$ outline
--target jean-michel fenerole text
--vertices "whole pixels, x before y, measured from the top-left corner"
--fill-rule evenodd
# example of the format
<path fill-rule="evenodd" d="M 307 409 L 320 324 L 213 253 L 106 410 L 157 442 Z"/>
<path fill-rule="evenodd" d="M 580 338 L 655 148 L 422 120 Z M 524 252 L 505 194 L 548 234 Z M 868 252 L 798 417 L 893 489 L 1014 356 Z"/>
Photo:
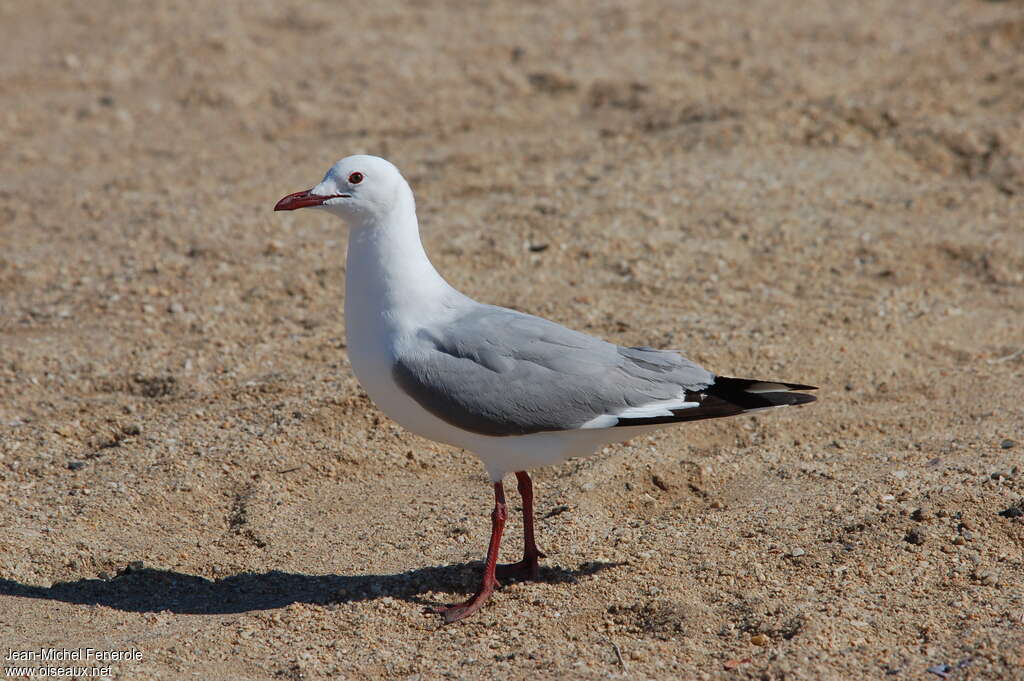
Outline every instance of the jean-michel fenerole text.
<path fill-rule="evenodd" d="M 89 648 L 42 648 L 27 650 L 20 650 L 7 648 L 5 661 L 25 661 L 48 662 L 73 661 L 101 662 L 114 661 L 140 661 L 142 657 L 142 652 L 134 648 L 123 650 L 109 650 Z"/>

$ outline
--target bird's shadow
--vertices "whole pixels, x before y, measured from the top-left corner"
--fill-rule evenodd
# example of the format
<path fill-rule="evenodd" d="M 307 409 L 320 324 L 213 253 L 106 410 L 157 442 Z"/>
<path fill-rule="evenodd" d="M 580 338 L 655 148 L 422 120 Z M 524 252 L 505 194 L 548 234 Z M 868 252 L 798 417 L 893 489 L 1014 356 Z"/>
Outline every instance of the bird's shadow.
<path fill-rule="evenodd" d="M 221 579 L 211 580 L 199 576 L 152 568 L 127 568 L 111 579 L 85 579 L 56 583 L 50 587 L 28 585 L 0 578 L 0 595 L 51 600 L 84 605 L 100 605 L 128 612 L 153 612 L 168 611 L 181 614 L 226 614 L 282 608 L 294 603 L 332 604 L 371 600 L 388 596 L 425 605 L 437 604 L 422 595 L 431 592 L 472 592 L 480 577 L 481 563 L 464 563 L 455 565 L 423 568 L 393 575 L 309 575 L 275 571 L 260 573 L 242 573 Z M 575 583 L 578 579 L 621 564 L 610 562 L 588 562 L 573 570 L 557 567 L 542 567 L 540 581 L 548 583 Z"/>

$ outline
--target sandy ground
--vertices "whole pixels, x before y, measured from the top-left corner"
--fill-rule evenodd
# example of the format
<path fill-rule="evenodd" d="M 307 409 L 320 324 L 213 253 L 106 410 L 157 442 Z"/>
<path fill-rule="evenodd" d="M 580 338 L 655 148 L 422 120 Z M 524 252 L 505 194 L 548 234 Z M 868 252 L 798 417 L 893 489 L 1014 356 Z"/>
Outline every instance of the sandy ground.
<path fill-rule="evenodd" d="M 962 0 L 648 3 L 628 11 L 612 3 L 520 2 L 489 10 L 480 3 L 288 2 L 2 2 L 0 7 L 0 491 L 0 653 L 55 647 L 139 652 L 110 666 L 117 679 L 677 679 L 1024 679 L 1024 464 L 1024 4 Z M 491 493 L 478 460 L 407 434 L 374 408 L 349 372 L 343 319 L 345 227 L 325 214 L 270 212 L 281 195 L 313 185 L 333 160 L 357 151 L 389 156 L 414 184 L 428 252 L 452 283 L 478 299 L 530 311 L 621 343 L 678 348 L 719 373 L 817 383 L 820 401 L 810 407 L 680 427 L 537 472 L 540 544 L 548 554 L 541 582 L 507 584 L 476 618 L 446 628 L 422 609 L 472 592 L 487 538 Z M 522 538 L 515 493 L 504 558 L 515 559 Z"/>

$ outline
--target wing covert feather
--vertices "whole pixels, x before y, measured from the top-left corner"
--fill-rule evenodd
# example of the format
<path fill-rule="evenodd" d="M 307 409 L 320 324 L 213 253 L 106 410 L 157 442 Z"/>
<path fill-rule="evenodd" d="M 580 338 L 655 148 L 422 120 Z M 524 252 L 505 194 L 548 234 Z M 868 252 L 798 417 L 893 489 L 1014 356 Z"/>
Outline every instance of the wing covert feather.
<path fill-rule="evenodd" d="M 399 385 L 426 409 L 446 422 L 469 431 L 494 436 L 520 435 L 537 432 L 574 429 L 601 415 L 609 415 L 660 400 L 676 400 L 686 392 L 700 390 L 713 383 L 714 375 L 675 352 L 641 348 L 623 348 L 543 319 L 495 306 L 480 306 L 442 328 L 420 329 L 411 345 L 397 357 L 391 372 Z"/>

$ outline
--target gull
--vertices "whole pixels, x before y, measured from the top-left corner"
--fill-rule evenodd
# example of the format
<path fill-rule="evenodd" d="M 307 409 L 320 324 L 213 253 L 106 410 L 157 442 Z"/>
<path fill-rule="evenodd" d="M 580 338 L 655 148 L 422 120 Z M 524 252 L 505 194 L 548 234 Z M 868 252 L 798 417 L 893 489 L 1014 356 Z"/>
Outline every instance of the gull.
<path fill-rule="evenodd" d="M 476 301 L 453 288 L 433 267 L 421 243 L 413 193 L 400 171 L 388 161 L 374 156 L 356 155 L 337 161 L 315 187 L 287 195 L 276 204 L 274 211 L 316 207 L 342 218 L 349 226 L 344 309 L 349 360 L 355 376 L 378 407 L 405 428 L 428 439 L 470 451 L 482 459 L 493 485 L 495 504 L 491 516 L 491 534 L 480 587 L 467 601 L 431 608 L 450 624 L 478 611 L 499 585 L 498 575 L 538 580 L 540 552 L 534 534 L 533 489 L 528 470 L 596 452 L 602 447 L 683 422 L 727 416 L 814 401 L 809 385 L 717 376 L 675 351 L 638 347 L 622 347 L 529 314 Z M 512 565 L 496 565 L 507 514 L 503 478 L 514 472 L 522 503 L 525 542 L 523 559 Z"/>

